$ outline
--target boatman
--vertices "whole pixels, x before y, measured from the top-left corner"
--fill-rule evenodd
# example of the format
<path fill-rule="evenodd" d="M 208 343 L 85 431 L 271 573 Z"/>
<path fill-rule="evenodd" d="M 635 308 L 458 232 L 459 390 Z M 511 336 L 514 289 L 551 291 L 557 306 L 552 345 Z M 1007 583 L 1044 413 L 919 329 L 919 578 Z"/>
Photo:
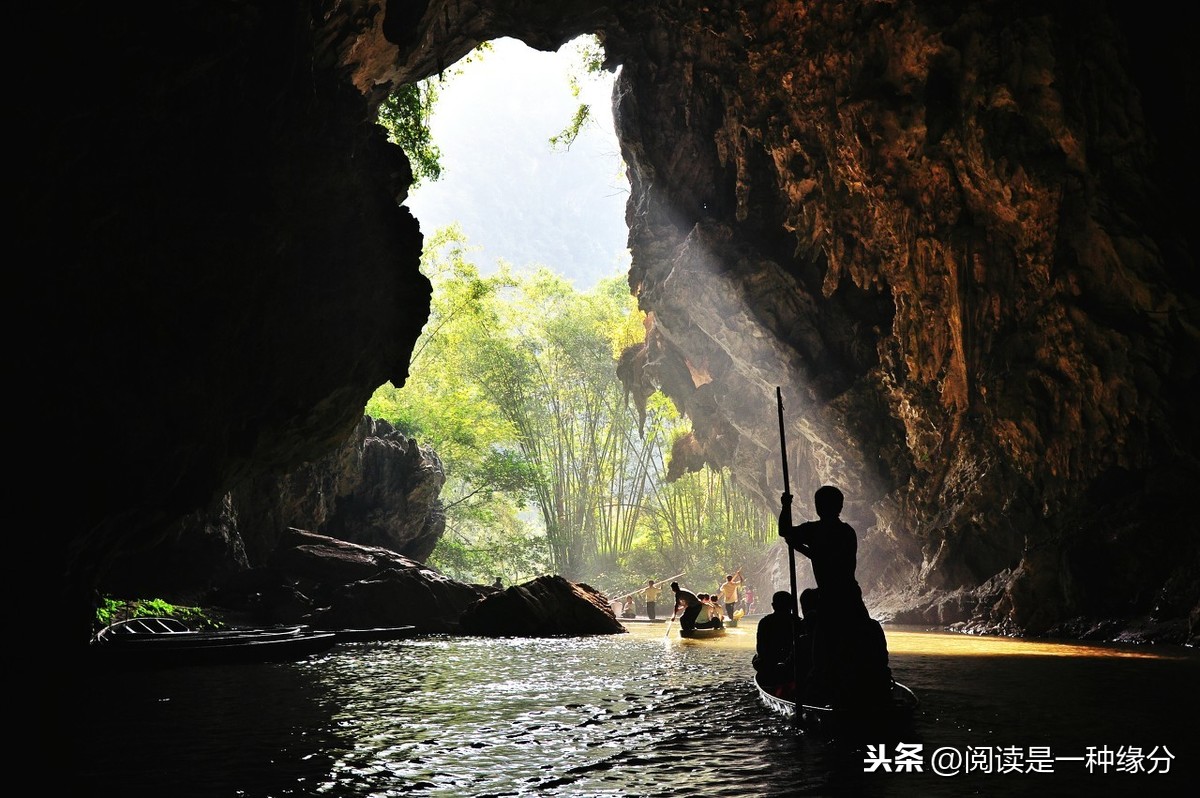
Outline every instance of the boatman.
<path fill-rule="evenodd" d="M 678 582 L 672 582 L 670 586 L 675 596 L 675 604 L 672 616 L 679 615 L 681 631 L 694 631 L 696 619 L 704 605 L 694 592 L 681 589 Z"/>
<path fill-rule="evenodd" d="M 646 586 L 642 591 L 643 598 L 645 602 L 647 616 L 651 621 L 656 620 L 656 604 L 662 592 L 660 588 L 655 583 L 653 579 L 649 579 Z"/>
<path fill-rule="evenodd" d="M 721 585 L 719 590 L 721 599 L 724 604 L 725 614 L 727 618 L 733 619 L 739 596 L 739 588 L 742 583 L 741 569 L 739 568 L 734 575 L 727 575 L 726 582 Z"/>
<path fill-rule="evenodd" d="M 840 519 L 845 497 L 836 487 L 827 485 L 815 491 L 814 500 L 818 520 L 792 526 L 790 492 L 781 496 L 782 507 L 779 518 L 779 533 L 789 545 L 809 558 L 819 594 L 820 608 L 813 639 L 813 669 L 809 687 L 815 698 L 827 700 L 842 698 L 837 693 L 853 689 L 844 683 L 853 659 L 852 642 L 869 616 L 862 599 L 862 592 L 855 578 L 857 541 L 854 528 Z"/>

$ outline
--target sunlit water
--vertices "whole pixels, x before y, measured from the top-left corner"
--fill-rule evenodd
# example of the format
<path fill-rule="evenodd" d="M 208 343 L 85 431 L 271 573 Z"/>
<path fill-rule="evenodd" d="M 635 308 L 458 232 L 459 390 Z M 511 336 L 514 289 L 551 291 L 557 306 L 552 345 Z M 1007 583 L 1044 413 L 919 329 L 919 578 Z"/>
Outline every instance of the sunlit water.
<path fill-rule="evenodd" d="M 69 783 L 90 784 L 93 794 L 175 796 L 729 796 L 1192 795 L 1197 773 L 1200 654 L 1181 648 L 1060 645 L 887 629 L 893 674 L 916 691 L 922 702 L 910 728 L 880 749 L 808 736 L 763 707 L 750 680 L 755 626 L 745 622 L 721 640 L 681 640 L 662 625 L 632 624 L 627 635 L 563 639 L 499 639 L 440 637 L 338 646 L 328 654 L 298 663 L 183 668 L 97 679 L 77 705 L 76 747 L 64 758 Z M 951 771 L 955 756 L 976 762 L 972 772 L 941 776 L 932 772 L 934 751 Z M 896 743 L 908 745 L 907 766 L 895 765 Z M 1091 746 L 1094 766 L 1065 757 L 1086 757 Z M 873 757 L 890 763 L 879 767 L 867 772 Z"/>

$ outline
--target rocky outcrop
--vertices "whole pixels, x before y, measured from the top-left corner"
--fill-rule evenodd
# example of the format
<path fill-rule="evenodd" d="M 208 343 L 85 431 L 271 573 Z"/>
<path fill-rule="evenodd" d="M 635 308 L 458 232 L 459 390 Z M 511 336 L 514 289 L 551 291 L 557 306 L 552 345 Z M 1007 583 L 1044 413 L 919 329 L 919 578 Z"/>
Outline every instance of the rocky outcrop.
<path fill-rule="evenodd" d="M 444 529 L 444 513 L 439 494 L 445 478 L 437 453 L 398 432 L 388 422 L 364 416 L 350 437 L 328 455 L 281 476 L 265 475 L 249 480 L 221 498 L 210 509 L 190 514 L 168 532 L 163 542 L 145 551 L 129 552 L 119 557 L 100 582 L 104 592 L 127 596 L 156 596 L 179 602 L 200 601 L 207 591 L 241 571 L 267 564 L 294 527 L 347 541 L 386 549 L 420 563 L 427 559 Z"/>
<path fill-rule="evenodd" d="M 428 558 L 446 526 L 440 492 L 446 479 L 438 454 L 401 434 L 385 421 L 365 415 L 349 438 L 328 455 L 277 478 L 268 476 L 251 481 L 234 492 L 246 534 L 254 533 L 246 547 L 264 556 L 273 551 L 278 534 L 287 527 L 296 527 L 359 544 L 386 548 L 421 563 Z"/>
<path fill-rule="evenodd" d="M 621 361 L 634 396 L 660 386 L 693 423 L 688 460 L 724 466 L 773 508 L 781 487 L 773 388 L 783 386 L 798 515 L 819 483 L 837 482 L 850 498 L 845 516 L 860 531 L 860 576 L 875 606 L 947 618 L 952 595 L 979 629 L 1040 633 L 1102 616 L 1176 618 L 1198 615 L 1200 556 L 1187 503 L 1199 482 L 1196 234 L 1189 200 L 1196 175 L 1196 56 L 1187 29 L 1132 5 L 974 1 L 690 3 L 658 1 L 261 3 L 178 2 L 159 13 L 82 3 L 56 5 L 53 23 L 21 6 L 10 23 L 64 75 L 104 89 L 70 92 L 30 79 L 14 88 L 17 247 L 33 264 L 17 270 L 18 390 L 20 429 L 66 432 L 74 491 L 61 487 L 64 446 L 31 439 L 23 471 L 43 477 L 28 501 L 56 512 L 38 553 L 79 644 L 90 630 L 89 599 L 118 556 L 162 542 L 182 519 L 250 481 L 319 460 L 352 435 L 368 397 L 385 380 L 400 384 L 428 311 L 429 285 L 418 269 L 422 233 L 402 202 L 412 178 L 406 160 L 373 122 L 378 103 L 395 86 L 438 73 L 481 41 L 507 35 L 550 50 L 578 33 L 597 32 L 620 75 L 613 101 L 630 182 L 631 288 L 650 317 L 646 345 Z"/>
<path fill-rule="evenodd" d="M 467 607 L 460 618 L 459 629 L 464 634 L 494 637 L 541 637 L 618 634 L 626 631 L 613 614 L 606 598 L 598 591 L 585 584 L 571 582 L 560 576 L 544 576 L 523 584 L 511 586 L 503 591 L 484 597 Z"/>
<path fill-rule="evenodd" d="M 455 632 L 462 612 L 479 598 L 494 592 L 494 588 L 457 582 L 429 567 L 384 548 L 359 545 L 297 529 L 289 529 L 266 565 L 234 574 L 210 596 L 210 601 L 224 610 L 248 616 L 258 623 L 305 623 L 320 629 L 353 629 L 412 625 L 420 632 Z"/>
<path fill-rule="evenodd" d="M 646 343 L 624 360 L 643 364 L 625 383 L 635 393 L 661 387 L 693 421 L 687 459 L 730 468 L 742 484 L 776 507 L 781 486 L 773 388 L 783 386 L 795 492 L 805 505 L 820 484 L 837 483 L 849 496 L 846 518 L 861 531 L 859 577 L 877 608 L 927 623 L 965 622 L 980 630 L 1037 633 L 1057 630 L 1079 615 L 1180 621 L 1200 599 L 1200 555 L 1184 507 L 1199 478 L 1195 396 L 1199 371 L 1194 241 L 1175 201 L 1189 189 L 1165 176 L 1172 163 L 1195 164 L 1165 121 L 1194 129 L 1174 100 L 1194 104 L 1196 67 L 1168 44 L 1148 51 L 1138 20 L 1105 13 L 1080 18 L 1070 5 L 767 3 L 752 7 L 716 4 L 664 24 L 647 24 L 609 49 L 622 64 L 617 112 L 631 177 L 631 286 L 652 320 Z M 660 125 L 662 110 L 675 107 L 687 125 Z M 1137 83 L 1152 72 L 1161 85 Z"/>

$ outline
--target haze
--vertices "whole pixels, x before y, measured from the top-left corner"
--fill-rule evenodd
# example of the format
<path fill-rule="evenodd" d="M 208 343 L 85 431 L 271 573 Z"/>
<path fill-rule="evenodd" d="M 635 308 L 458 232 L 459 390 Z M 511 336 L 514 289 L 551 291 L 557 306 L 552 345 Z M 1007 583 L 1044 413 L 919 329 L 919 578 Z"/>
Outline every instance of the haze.
<path fill-rule="evenodd" d="M 544 265 L 570 279 L 578 290 L 589 290 L 602 277 L 625 275 L 629 266 L 625 204 L 629 192 L 613 127 L 611 100 L 614 73 L 586 74 L 572 42 L 555 53 L 538 52 L 511 38 L 493 41 L 493 49 L 447 72 L 430 123 L 434 143 L 442 150 L 442 179 L 424 183 L 412 191 L 407 202 L 425 234 L 458 221 L 471 246 L 481 248 L 472 259 L 484 274 L 492 273 L 499 258 L 520 268 Z M 552 149 L 549 139 L 567 127 L 581 102 L 590 104 L 592 118 L 568 150 Z M 582 94 L 573 96 L 570 83 L 571 73 L 577 75 Z"/>

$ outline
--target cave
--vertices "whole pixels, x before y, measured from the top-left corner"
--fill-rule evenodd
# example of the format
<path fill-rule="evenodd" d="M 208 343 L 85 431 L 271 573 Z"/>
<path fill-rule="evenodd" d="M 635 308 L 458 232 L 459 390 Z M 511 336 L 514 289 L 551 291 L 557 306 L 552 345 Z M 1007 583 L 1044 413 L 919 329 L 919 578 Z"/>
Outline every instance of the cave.
<path fill-rule="evenodd" d="M 74 2 L 36 19 L 23 8 L 16 23 L 56 79 L 18 87 L 16 228 L 26 262 L 13 297 L 20 310 L 18 425 L 33 456 L 25 495 L 47 512 L 44 531 L 21 531 L 33 582 L 49 584 L 67 642 L 85 640 L 90 598 L 116 555 L 148 546 L 185 516 L 256 476 L 283 473 L 335 449 L 353 433 L 376 386 L 401 382 L 428 310 L 430 286 L 418 269 L 423 230 L 403 204 L 413 175 L 405 157 L 374 122 L 378 105 L 395 87 L 440 73 L 482 42 L 506 36 L 549 51 L 584 33 L 596 34 L 619 75 L 612 103 L 629 178 L 630 289 L 652 320 L 645 344 L 622 359 L 622 378 L 638 400 L 660 388 L 693 423 L 692 457 L 731 471 L 767 507 L 778 507 L 781 478 L 774 388 L 787 408 L 792 484 L 802 513 L 815 486 L 835 482 L 848 496 L 845 516 L 861 532 L 859 578 L 873 602 L 897 619 L 978 622 L 980 630 L 1013 634 L 1084 633 L 1100 617 L 1161 625 L 1166 640 L 1194 640 L 1200 620 L 1200 549 L 1189 503 L 1200 485 L 1195 204 L 1196 60 L 1187 30 L 1122 3 L 931 2 L 569 2 L 352 0 L 338 3 L 187 2 L 106 7 Z"/>

